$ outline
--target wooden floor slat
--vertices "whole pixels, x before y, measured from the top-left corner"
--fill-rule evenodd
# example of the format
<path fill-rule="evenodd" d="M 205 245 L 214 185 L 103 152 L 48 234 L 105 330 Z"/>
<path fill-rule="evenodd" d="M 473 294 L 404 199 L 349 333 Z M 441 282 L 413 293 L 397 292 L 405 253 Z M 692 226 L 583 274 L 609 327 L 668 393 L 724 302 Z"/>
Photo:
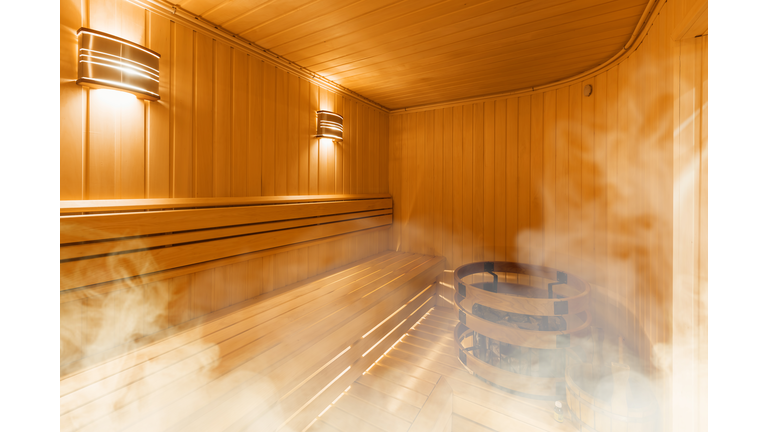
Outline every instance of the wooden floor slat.
<path fill-rule="evenodd" d="M 216 339 L 204 342 L 212 345 L 217 342 L 219 359 L 224 359 L 217 366 L 217 372 L 224 373 L 231 368 L 240 367 L 243 363 L 224 356 L 230 352 L 236 352 L 242 347 L 246 347 L 255 342 L 254 348 L 247 350 L 244 355 L 251 355 L 251 359 L 255 359 L 259 354 L 258 347 L 268 348 L 283 341 L 284 332 L 299 332 L 303 329 L 307 337 L 296 339 L 287 343 L 300 347 L 320 336 L 316 329 L 307 334 L 306 323 L 302 325 L 298 318 L 303 317 L 299 312 L 302 308 L 292 309 L 294 313 L 284 319 L 289 319 L 288 326 L 279 319 L 269 320 L 266 328 L 256 327 L 239 334 L 235 338 L 222 341 Z M 143 375 L 139 381 L 135 382 L 100 402 L 102 410 L 113 411 L 124 406 L 126 401 L 124 394 L 129 394 L 135 398 L 149 393 L 165 384 L 164 380 L 143 370 L 138 372 Z M 163 376 L 169 380 L 179 378 L 180 374 L 195 372 L 199 369 L 190 370 L 181 368 L 184 362 L 178 362 L 163 370 Z M 358 291 L 357 295 L 348 299 L 350 300 L 365 294 L 355 282 L 362 283 L 371 282 L 372 277 L 367 276 L 349 284 L 337 291 L 339 296 L 350 295 L 348 291 Z M 306 316 L 318 310 L 326 301 L 315 301 L 302 306 L 310 311 Z M 193 359 L 192 365 L 205 362 L 203 358 L 216 359 L 216 355 L 203 353 Z M 282 348 L 284 355 L 293 352 L 286 346 Z M 244 327 L 248 325 L 241 322 L 231 327 Z M 113 386 L 116 384 L 105 380 L 105 387 Z M 83 415 L 93 417 L 93 411 L 83 413 Z M 114 400 L 119 400 L 123 405 L 114 405 Z M 377 285 L 370 285 L 369 290 L 377 289 Z M 184 354 L 176 350 L 175 354 L 180 356 Z M 389 280 L 397 276 L 393 275 L 384 280 Z M 142 387 L 140 391 L 136 391 L 135 387 Z M 256 340 L 250 338 L 251 333 Z M 301 333 L 292 333 L 297 336 Z M 397 263 L 407 262 L 402 260 Z M 261 333 L 267 334 L 262 337 Z M 368 276 L 375 275 L 375 272 Z M 325 312 L 320 317 L 325 316 Z"/>
<path fill-rule="evenodd" d="M 463 431 L 506 431 L 511 430 L 523 432 L 575 432 L 574 427 L 568 423 L 558 423 L 553 418 L 553 402 L 530 399 L 503 391 L 475 378 L 463 367 L 455 356 L 451 338 L 434 334 L 439 331 L 446 332 L 445 326 L 455 325 L 459 321 L 454 318 L 452 309 L 435 307 L 423 317 L 365 373 L 357 379 L 355 388 L 375 388 L 380 390 L 379 394 L 373 393 L 353 392 L 356 397 L 373 405 L 379 403 L 378 408 L 385 411 L 380 394 L 402 400 L 401 394 L 407 394 L 412 402 L 416 397 L 422 409 L 416 417 L 420 425 L 413 424 L 419 431 L 426 430 L 424 424 L 438 421 L 434 412 L 427 414 L 423 411 L 441 379 L 450 387 L 452 396 L 450 419 L 441 418 L 435 425 L 440 427 L 447 422 L 444 430 Z M 346 394 L 340 398 L 339 402 L 350 396 Z"/>
<path fill-rule="evenodd" d="M 376 377 L 369 373 L 359 376 L 357 382 L 365 386 L 369 387 L 389 396 L 407 403 L 417 408 L 421 408 L 428 397 L 399 384 L 390 381 L 386 379 Z"/>
<path fill-rule="evenodd" d="M 338 429 L 322 421 L 317 421 L 308 428 L 306 432 L 343 432 Z"/>
<path fill-rule="evenodd" d="M 481 425 L 456 414 L 453 414 L 452 419 L 452 432 L 497 432 L 492 429 L 487 428 Z"/>
<path fill-rule="evenodd" d="M 60 396 L 65 395 L 128 369 L 139 365 L 174 349 L 196 340 L 203 336 L 257 315 L 262 319 L 267 319 L 271 311 L 274 315 L 282 310 L 279 306 L 289 307 L 294 302 L 302 304 L 322 295 L 321 291 L 311 295 L 313 290 L 325 285 L 330 288 L 343 279 L 348 278 L 354 275 L 365 276 L 388 264 L 391 265 L 404 258 L 393 253 L 383 256 L 368 266 L 361 264 L 339 273 L 327 274 L 310 283 L 293 293 L 292 298 L 285 298 L 277 296 L 272 296 L 250 308 L 246 308 L 215 321 L 163 340 L 134 352 L 110 360 L 102 364 L 77 373 L 62 377 L 60 384 Z M 311 297 L 302 298 L 305 294 Z"/>
<path fill-rule="evenodd" d="M 461 416 L 483 426 L 496 431 L 509 430 L 513 430 L 517 432 L 542 432 L 543 429 L 538 428 L 514 418 L 459 397 L 454 398 L 454 406 L 453 410 L 454 414 Z"/>
<path fill-rule="evenodd" d="M 384 365 L 384 364 L 380 362 L 375 365 L 366 373 L 388 381 L 391 383 L 403 386 L 420 394 L 425 396 L 425 397 L 429 395 L 435 383 L 427 381 L 401 371 L 395 368 Z"/>
<path fill-rule="evenodd" d="M 420 408 L 403 401 L 387 395 L 372 388 L 359 384 L 356 382 L 351 387 L 347 394 L 357 397 L 382 409 L 410 423 L 412 423 L 418 413 Z"/>
<path fill-rule="evenodd" d="M 335 427 L 343 432 L 384 432 L 384 430 L 344 411 L 334 406 L 333 406 L 320 417 L 325 422 Z"/>
<path fill-rule="evenodd" d="M 376 424 L 381 428 L 387 432 L 407 432 L 410 426 L 410 422 L 402 419 L 378 407 L 363 400 L 350 395 L 345 395 L 334 405 L 347 413 L 371 423 Z"/>
<path fill-rule="evenodd" d="M 444 259 L 404 253 L 382 253 L 364 263 L 295 284 L 292 290 L 264 297 L 217 319 L 169 336 L 128 354 L 62 378 L 61 393 L 61 430 L 210 431 L 263 425 L 272 431 L 317 393 L 323 391 L 351 360 L 355 362 L 381 339 L 388 342 L 373 352 L 378 356 L 431 308 L 434 290 L 431 284 L 444 267 Z M 355 383 L 338 406 L 365 408 L 376 421 L 371 423 L 372 432 L 386 424 L 385 432 L 405 431 L 428 396 L 394 383 L 370 386 Z M 317 419 L 307 430 L 344 432 L 341 423 Z M 396 323 L 379 326 L 379 321 L 391 319 L 408 321 L 401 333 L 388 337 Z M 262 421 L 261 413 L 269 413 L 270 421 Z M 356 367 L 356 375 L 368 366 Z M 369 339 L 361 338 L 369 328 Z"/>

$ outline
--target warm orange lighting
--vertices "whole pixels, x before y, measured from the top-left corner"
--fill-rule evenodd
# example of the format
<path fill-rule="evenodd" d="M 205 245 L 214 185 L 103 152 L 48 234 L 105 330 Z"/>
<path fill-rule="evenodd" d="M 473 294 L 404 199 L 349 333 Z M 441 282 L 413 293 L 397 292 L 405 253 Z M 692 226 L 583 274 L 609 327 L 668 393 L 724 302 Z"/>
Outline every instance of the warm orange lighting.
<path fill-rule="evenodd" d="M 329 138 L 327 139 L 342 141 L 343 139 L 343 118 L 341 115 L 325 110 L 321 110 L 317 112 L 317 133 L 316 137 L 321 138 Z"/>
<path fill-rule="evenodd" d="M 127 40 L 95 30 L 82 28 L 78 31 L 79 53 L 78 84 L 89 87 L 119 90 L 134 94 L 137 98 L 151 100 L 159 100 L 159 62 L 160 54 Z"/>

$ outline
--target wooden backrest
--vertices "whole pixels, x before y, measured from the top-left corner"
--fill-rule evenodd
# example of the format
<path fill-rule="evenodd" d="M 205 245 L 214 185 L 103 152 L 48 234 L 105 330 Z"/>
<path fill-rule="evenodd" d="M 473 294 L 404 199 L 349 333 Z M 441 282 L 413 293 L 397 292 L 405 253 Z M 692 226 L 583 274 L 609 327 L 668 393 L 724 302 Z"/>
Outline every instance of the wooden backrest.
<path fill-rule="evenodd" d="M 386 194 L 352 195 L 272 197 L 65 201 L 61 201 L 60 234 L 60 291 L 148 274 L 225 258 L 384 226 L 392 224 L 392 198 Z"/>

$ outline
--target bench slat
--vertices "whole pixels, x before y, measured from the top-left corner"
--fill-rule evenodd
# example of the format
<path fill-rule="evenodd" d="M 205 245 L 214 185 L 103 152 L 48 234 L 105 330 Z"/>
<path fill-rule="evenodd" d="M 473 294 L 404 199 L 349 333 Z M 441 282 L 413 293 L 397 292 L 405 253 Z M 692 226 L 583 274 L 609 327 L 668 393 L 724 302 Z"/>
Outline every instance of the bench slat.
<path fill-rule="evenodd" d="M 393 216 L 385 215 L 356 220 L 339 222 L 323 225 L 271 232 L 150 250 L 60 263 L 60 290 L 65 290 L 184 266 L 306 241 L 348 233 L 391 224 Z"/>
<path fill-rule="evenodd" d="M 275 222 L 262 223 L 226 228 L 218 228 L 199 230 L 175 234 L 155 235 L 151 236 L 71 245 L 62 245 L 60 252 L 60 259 L 64 260 L 78 258 L 164 246 L 181 244 L 230 237 L 301 227 L 311 226 L 328 223 L 392 214 L 391 210 L 386 209 L 364 212 L 347 213 L 339 215 L 306 218 Z"/>
<path fill-rule="evenodd" d="M 434 291 L 433 283 L 444 269 L 444 259 L 390 252 L 304 284 L 298 283 L 289 291 L 277 293 L 236 312 L 170 337 L 62 380 L 61 430 L 102 430 L 113 428 L 141 431 L 162 430 L 219 430 L 229 426 L 237 427 L 269 423 L 274 431 L 280 424 L 271 424 L 265 416 L 278 407 L 284 407 L 284 419 L 295 413 L 291 424 L 304 421 L 301 430 L 320 412 L 313 410 L 323 403 L 321 410 L 387 349 L 432 306 Z M 341 379 L 308 404 L 310 400 L 349 365 L 349 382 Z M 410 300 L 408 304 L 365 338 L 360 337 Z M 315 372 L 348 346 L 352 347 L 321 371 Z M 408 319 L 399 332 L 389 331 L 404 319 Z M 384 340 L 364 357 L 360 357 L 384 336 Z"/>
<path fill-rule="evenodd" d="M 109 214 L 66 216 L 60 217 L 60 240 L 61 244 L 145 235 L 233 226 L 247 224 L 262 223 L 377 210 L 392 209 L 392 199 L 367 200 L 274 205 L 242 207 L 163 211 Z"/>

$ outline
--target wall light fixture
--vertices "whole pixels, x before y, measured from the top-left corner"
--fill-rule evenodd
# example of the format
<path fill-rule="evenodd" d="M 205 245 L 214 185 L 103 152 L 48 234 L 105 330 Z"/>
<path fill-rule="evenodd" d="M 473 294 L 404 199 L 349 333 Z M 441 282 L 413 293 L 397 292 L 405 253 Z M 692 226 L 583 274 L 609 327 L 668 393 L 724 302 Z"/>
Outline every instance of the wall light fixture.
<path fill-rule="evenodd" d="M 317 111 L 317 138 L 327 138 L 339 141 L 343 141 L 343 118 L 341 115 L 325 110 Z"/>
<path fill-rule="evenodd" d="M 80 28 L 77 33 L 79 46 L 78 59 L 78 79 L 76 83 L 87 87 L 112 89 L 124 91 L 134 94 L 137 98 L 155 101 L 160 99 L 159 90 L 159 81 L 160 77 L 159 64 L 160 54 L 133 42 L 99 31 L 86 28 Z"/>

